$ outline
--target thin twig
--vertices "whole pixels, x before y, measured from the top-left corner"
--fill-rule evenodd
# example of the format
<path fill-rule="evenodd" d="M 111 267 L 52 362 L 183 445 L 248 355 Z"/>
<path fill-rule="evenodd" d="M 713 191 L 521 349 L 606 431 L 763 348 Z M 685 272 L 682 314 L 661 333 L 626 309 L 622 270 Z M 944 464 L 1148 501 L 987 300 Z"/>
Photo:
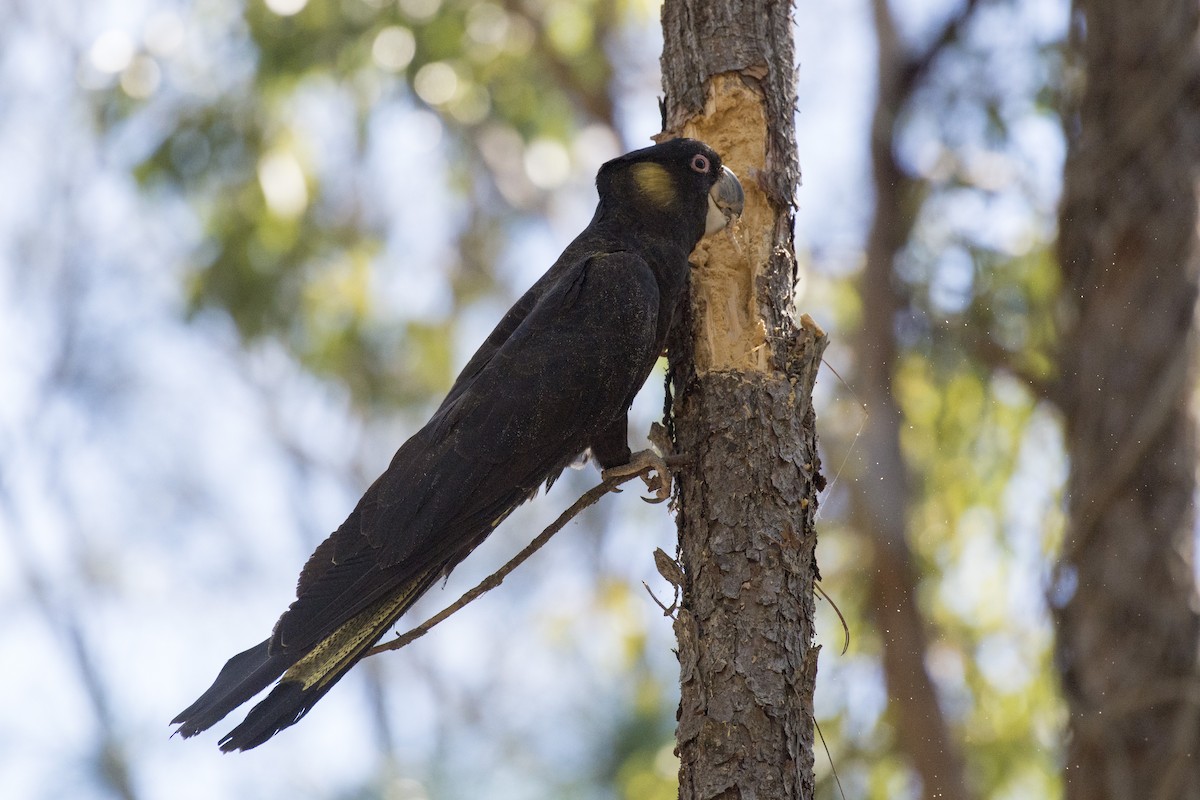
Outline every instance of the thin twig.
<path fill-rule="evenodd" d="M 814 581 L 814 590 L 829 603 L 837 615 L 843 628 L 844 636 L 844 643 L 840 655 L 844 655 L 847 651 L 850 643 L 851 637 L 850 629 L 847 621 L 840 609 L 827 592 L 824 590 L 819 581 Z"/>
<path fill-rule="evenodd" d="M 646 581 L 642 581 L 642 585 L 655 604 L 664 612 L 664 616 L 670 616 L 672 612 L 653 592 Z"/>
<path fill-rule="evenodd" d="M 842 474 L 857 443 L 863 432 L 870 417 L 870 411 L 866 403 L 862 401 L 852 387 L 826 359 L 822 358 L 821 363 L 832 372 L 851 395 L 854 401 L 861 409 L 864 415 L 832 479 L 823 489 L 826 498 L 831 497 L 833 489 Z M 821 519 L 823 507 L 819 506 L 813 521 Z"/>
<path fill-rule="evenodd" d="M 832 775 L 842 798 L 845 800 L 846 796 L 839 777 L 830 751 L 819 725 L 814 718 L 814 725 L 817 733 L 820 738 L 823 747 L 826 753 L 830 766 Z"/>
<path fill-rule="evenodd" d="M 581 496 L 548 527 L 508 562 L 437 614 L 389 642 L 377 645 L 369 650 L 364 657 L 399 649 L 422 637 L 433 628 L 484 594 L 500 585 L 506 577 L 549 541 L 552 537 L 584 509 L 594 504 L 604 495 L 618 490 L 618 486 L 636 477 L 647 475 L 652 469 L 648 467 L 640 472 L 612 478 L 601 482 Z M 663 457 L 668 466 L 673 467 L 686 462 L 685 456 L 669 455 Z"/>

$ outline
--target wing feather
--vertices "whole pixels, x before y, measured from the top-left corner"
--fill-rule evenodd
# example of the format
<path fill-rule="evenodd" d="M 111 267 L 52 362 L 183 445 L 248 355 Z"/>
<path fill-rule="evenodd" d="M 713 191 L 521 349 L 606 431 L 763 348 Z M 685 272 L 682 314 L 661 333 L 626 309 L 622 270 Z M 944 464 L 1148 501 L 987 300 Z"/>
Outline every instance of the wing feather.
<path fill-rule="evenodd" d="M 400 448 L 387 470 L 369 489 L 345 523 L 315 551 L 301 575 L 296 600 L 276 625 L 271 648 L 309 649 L 349 619 L 438 565 L 440 574 L 455 566 L 515 507 L 566 466 L 617 416 L 623 414 L 657 358 L 658 289 L 649 266 L 633 253 L 617 253 L 587 259 L 549 285 L 484 359 L 479 356 L 473 375 L 465 369 L 451 395 L 425 427 Z"/>

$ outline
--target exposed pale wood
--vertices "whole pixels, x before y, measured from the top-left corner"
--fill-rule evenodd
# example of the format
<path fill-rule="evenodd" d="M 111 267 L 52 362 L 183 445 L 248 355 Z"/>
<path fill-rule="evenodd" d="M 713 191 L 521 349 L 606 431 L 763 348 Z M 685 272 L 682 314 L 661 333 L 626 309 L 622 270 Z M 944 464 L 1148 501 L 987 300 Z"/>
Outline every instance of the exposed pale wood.
<path fill-rule="evenodd" d="M 794 192 L 799 180 L 793 122 L 795 97 L 791 9 L 788 3 L 668 0 L 663 7 L 666 136 L 687 135 L 709 142 L 741 178 L 747 194 L 746 213 L 731 237 L 712 237 L 694 256 L 691 298 L 668 346 L 675 394 L 673 417 L 676 445 L 693 459 L 679 477 L 678 504 L 683 592 L 676 623 L 681 674 L 681 702 L 677 732 L 682 800 L 813 797 L 813 698 L 818 648 L 812 644 L 813 580 L 816 575 L 814 518 L 821 481 L 811 391 L 826 339 L 816 324 L 798 325 L 791 312 L 796 267 L 793 249 Z"/>

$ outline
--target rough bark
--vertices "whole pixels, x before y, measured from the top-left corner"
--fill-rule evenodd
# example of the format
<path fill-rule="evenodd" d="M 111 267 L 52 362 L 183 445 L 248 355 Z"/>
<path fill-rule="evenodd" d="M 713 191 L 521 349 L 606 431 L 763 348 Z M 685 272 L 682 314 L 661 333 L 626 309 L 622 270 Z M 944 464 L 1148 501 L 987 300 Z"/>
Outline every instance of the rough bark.
<path fill-rule="evenodd" d="M 975 3 L 967 2 L 926 52 L 910 56 L 902 49 L 887 0 L 873 0 L 878 46 L 878 82 L 870 145 L 875 209 L 867 242 L 866 263 L 859 285 L 863 306 L 863 326 L 858 338 L 856 389 L 869 410 L 860 446 L 865 456 L 860 490 L 855 497 L 856 514 L 871 540 L 870 609 L 881 643 L 881 660 L 897 747 L 920 778 L 922 798 L 971 798 L 960 746 L 950 731 L 925 663 L 929 634 L 917 597 L 918 576 L 908 541 L 908 512 L 911 495 L 908 468 L 899 442 L 902 416 L 891 386 L 898 364 L 895 321 L 907 304 L 896 288 L 895 260 L 908 241 L 921 192 L 920 184 L 900 168 L 894 153 L 897 120 L 933 60 L 972 11 Z"/>
<path fill-rule="evenodd" d="M 795 274 L 793 243 L 794 191 L 799 179 L 793 123 L 795 99 L 791 9 L 787 3 L 725 0 L 668 0 L 663 8 L 664 135 L 687 135 L 709 142 L 742 179 L 747 195 L 745 215 L 731 237 L 715 237 L 694 253 L 691 296 L 669 345 L 674 403 L 671 416 L 678 448 L 694 458 L 679 477 L 678 506 L 683 597 L 676 621 L 681 672 L 681 700 L 677 733 L 680 761 L 680 798 L 812 798 L 812 703 L 818 651 L 812 642 L 816 494 L 822 485 L 810 393 L 826 338 L 812 321 L 794 322 L 790 312 Z"/>
<path fill-rule="evenodd" d="M 1075 7 L 1075 45 L 1084 65 L 1085 85 L 1067 120 L 1069 139 L 1059 243 L 1067 318 L 1060 363 L 1060 387 L 1070 461 L 1067 532 L 1049 596 L 1057 625 L 1056 655 L 1070 714 L 1065 773 L 1067 798 L 1200 798 L 1200 671 L 1197 664 L 1200 632 L 1193 562 L 1197 457 L 1195 424 L 1189 409 L 1195 387 L 1195 307 L 1200 250 L 1197 240 L 1197 182 L 1200 177 L 1200 51 L 1197 37 L 1200 6 L 1193 0 L 1080 0 Z"/>

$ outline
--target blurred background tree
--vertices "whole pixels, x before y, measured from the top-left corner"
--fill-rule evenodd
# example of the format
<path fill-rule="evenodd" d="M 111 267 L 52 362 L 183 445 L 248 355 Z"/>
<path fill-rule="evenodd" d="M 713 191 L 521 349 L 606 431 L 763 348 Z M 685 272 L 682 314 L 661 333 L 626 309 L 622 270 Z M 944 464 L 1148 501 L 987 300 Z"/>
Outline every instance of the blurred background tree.
<path fill-rule="evenodd" d="M 659 131 L 658 6 L 633 0 L 143 0 L 78 4 L 62 0 L 14 0 L 0 7 L 0 247 L 0 635 L 0 766 L 6 797 L 367 797 L 668 798 L 676 793 L 672 734 L 678 682 L 670 624 L 638 584 L 669 595 L 650 554 L 674 546 L 671 519 L 625 494 L 589 511 L 501 589 L 402 653 L 371 658 L 297 728 L 248 756 L 220 757 L 212 741 L 168 741 L 166 721 L 207 684 L 225 656 L 255 642 L 288 600 L 299 565 L 434 405 L 476 343 L 591 215 L 595 167 Z M 1070 372 L 1057 337 L 1080 281 L 1060 273 L 1054 252 L 1068 130 L 1077 131 L 1082 65 L 1065 56 L 1070 4 L 1040 0 L 798 0 L 801 261 L 806 267 L 796 303 L 832 333 L 817 397 L 827 477 L 818 551 L 825 586 L 848 617 L 853 639 L 845 656 L 835 614 L 821 603 L 817 715 L 847 796 L 1061 797 L 1067 714 L 1053 665 L 1050 597 L 1066 609 L 1051 568 L 1063 537 L 1067 456 L 1056 379 Z M 596 478 L 585 470 L 520 511 L 416 613 L 430 612 L 496 566 Z M 635 433 L 659 415 L 662 389 L 653 379 L 635 407 Z M 1195 58 L 1194 38 L 1159 53 L 1172 64 Z M 837 797 L 828 764 L 818 755 L 818 796 Z M 1163 107 L 1194 87 L 1183 79 Z"/>
<path fill-rule="evenodd" d="M 1197 219 L 1200 184 L 1200 6 L 1188 0 L 1133 4 L 1080 0 L 1071 35 L 1086 80 L 1068 108 L 1069 142 L 1057 253 L 1063 269 L 1063 337 L 1052 395 L 1063 411 L 1070 468 L 1067 498 L 1068 526 L 1049 592 L 1058 632 L 1055 653 L 1070 714 L 1065 796 L 1072 799 L 1141 796 L 1163 798 L 1200 798 L 1200 767 L 1193 755 L 1200 729 L 1196 690 L 1200 669 L 1200 605 L 1197 601 L 1195 549 L 1196 532 L 1195 317 L 1200 260 Z"/>

